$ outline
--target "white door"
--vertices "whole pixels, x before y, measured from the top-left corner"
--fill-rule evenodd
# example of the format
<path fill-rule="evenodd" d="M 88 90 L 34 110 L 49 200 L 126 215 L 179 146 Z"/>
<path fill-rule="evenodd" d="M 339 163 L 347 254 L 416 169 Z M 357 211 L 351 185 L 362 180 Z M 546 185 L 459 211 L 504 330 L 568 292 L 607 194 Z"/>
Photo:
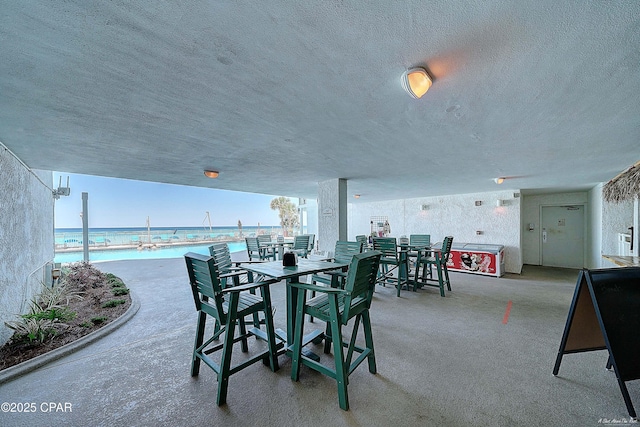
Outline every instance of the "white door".
<path fill-rule="evenodd" d="M 579 205 L 572 205 L 570 206 L 542 206 L 542 266 L 573 268 L 584 268 L 584 207 Z"/>

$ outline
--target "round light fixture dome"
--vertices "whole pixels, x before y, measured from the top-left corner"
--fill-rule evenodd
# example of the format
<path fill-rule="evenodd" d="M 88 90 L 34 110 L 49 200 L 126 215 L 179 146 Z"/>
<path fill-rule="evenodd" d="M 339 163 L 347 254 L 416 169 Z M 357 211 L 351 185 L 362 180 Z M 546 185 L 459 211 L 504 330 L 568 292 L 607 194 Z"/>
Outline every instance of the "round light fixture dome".
<path fill-rule="evenodd" d="M 406 71 L 402 76 L 401 82 L 403 87 L 413 98 L 418 99 L 420 98 L 428 91 L 432 84 L 432 80 L 425 69 L 420 67 L 416 67 Z"/>

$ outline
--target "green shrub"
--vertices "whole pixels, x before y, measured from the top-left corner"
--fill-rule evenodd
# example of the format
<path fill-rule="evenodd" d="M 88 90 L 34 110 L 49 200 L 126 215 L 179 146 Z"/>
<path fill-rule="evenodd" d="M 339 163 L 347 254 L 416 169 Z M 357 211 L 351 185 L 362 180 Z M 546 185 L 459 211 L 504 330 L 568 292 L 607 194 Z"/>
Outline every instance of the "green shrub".
<path fill-rule="evenodd" d="M 124 303 L 127 301 L 120 299 L 116 300 L 111 300 L 102 304 L 101 308 L 106 308 L 115 307 L 122 304 L 126 304 Z"/>
<path fill-rule="evenodd" d="M 108 317 L 104 316 L 99 316 L 101 317 L 95 317 L 91 318 L 91 322 L 95 325 L 97 325 L 103 323 L 108 320 Z"/>
<path fill-rule="evenodd" d="M 37 305 L 43 310 L 62 305 L 68 305 L 71 300 L 82 300 L 83 298 L 81 292 L 74 289 L 70 283 L 63 279 L 57 282 L 54 286 L 50 287 L 42 284 L 42 289 L 40 293 L 34 301 L 38 301 Z"/>
<path fill-rule="evenodd" d="M 118 279 L 114 280 L 109 282 L 112 288 L 120 287 L 126 287 L 126 286 L 122 280 Z"/>
<path fill-rule="evenodd" d="M 23 340 L 33 343 L 42 343 L 50 337 L 57 335 L 58 332 L 55 326 L 67 326 L 62 322 L 70 320 L 76 317 L 76 313 L 63 306 L 68 305 L 70 300 L 75 299 L 82 299 L 80 293 L 72 289 L 67 282 L 61 281 L 50 287 L 43 284 L 41 292 L 32 299 L 30 313 L 18 316 L 20 320 L 17 321 L 5 322 L 7 326 L 15 331 L 17 341 Z"/>
<path fill-rule="evenodd" d="M 129 294 L 129 289 L 124 287 L 115 287 L 111 290 L 115 297 L 116 296 L 126 295 Z"/>
<path fill-rule="evenodd" d="M 76 317 L 76 313 L 72 311 L 65 307 L 53 307 L 42 311 L 37 311 L 27 314 L 21 316 L 23 319 L 50 320 L 54 322 L 62 322 L 71 320 Z"/>
<path fill-rule="evenodd" d="M 54 326 L 57 322 L 47 319 L 24 318 L 20 321 L 12 322 L 5 322 L 5 324 L 16 332 L 16 337 L 19 342 L 21 340 L 41 344 L 48 338 L 57 334 L 57 332 Z"/>

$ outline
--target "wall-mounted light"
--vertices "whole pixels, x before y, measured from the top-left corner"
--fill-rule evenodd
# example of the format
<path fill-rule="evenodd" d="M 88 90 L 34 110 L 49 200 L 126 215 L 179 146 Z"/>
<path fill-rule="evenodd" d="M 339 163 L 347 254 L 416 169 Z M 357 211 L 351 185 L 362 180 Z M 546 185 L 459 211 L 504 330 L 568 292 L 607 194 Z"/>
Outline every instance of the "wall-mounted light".
<path fill-rule="evenodd" d="M 421 210 L 424 211 L 428 210 L 428 205 L 426 204 L 422 204 L 421 206 Z"/>
<path fill-rule="evenodd" d="M 480 206 L 482 205 L 482 201 L 477 200 L 476 202 L 475 200 L 475 206 Z"/>
<path fill-rule="evenodd" d="M 362 196 L 359 194 L 354 194 L 354 196 L 352 196 L 356 199 L 358 199 Z"/>
<path fill-rule="evenodd" d="M 57 200 L 62 196 L 70 196 L 69 177 L 68 175 L 67 180 L 66 187 L 62 187 L 62 176 L 60 176 L 59 183 L 59 185 L 57 189 L 53 190 L 53 197 Z"/>
<path fill-rule="evenodd" d="M 496 177 L 498 178 L 494 178 L 494 182 L 499 185 L 503 183 L 505 179 L 504 177 Z"/>
<path fill-rule="evenodd" d="M 424 68 L 417 67 L 408 70 L 403 74 L 401 80 L 403 88 L 415 99 L 419 99 L 428 91 L 432 84 L 432 80 Z"/>
<path fill-rule="evenodd" d="M 499 198 L 496 202 L 496 206 L 498 207 L 502 207 L 504 205 L 504 201 L 500 199 Z"/>
<path fill-rule="evenodd" d="M 214 170 L 205 170 L 203 174 L 209 178 L 216 178 L 219 176 L 219 172 Z"/>

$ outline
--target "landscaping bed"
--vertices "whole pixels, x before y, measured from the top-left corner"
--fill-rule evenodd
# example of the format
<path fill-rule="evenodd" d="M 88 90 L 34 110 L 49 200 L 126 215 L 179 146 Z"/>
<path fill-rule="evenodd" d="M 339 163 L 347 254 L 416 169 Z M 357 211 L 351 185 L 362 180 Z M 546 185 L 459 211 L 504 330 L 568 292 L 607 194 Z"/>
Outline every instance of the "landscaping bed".
<path fill-rule="evenodd" d="M 43 290 L 31 303 L 32 308 L 29 314 L 19 316 L 9 325 L 16 331 L 10 340 L 0 348 L 0 371 L 60 347 L 76 340 L 108 324 L 123 315 L 131 305 L 129 291 L 121 279 L 111 274 L 102 273 L 89 263 L 81 262 L 64 269 L 61 277 L 56 285 Z M 61 300 L 51 302 L 57 298 Z"/>

